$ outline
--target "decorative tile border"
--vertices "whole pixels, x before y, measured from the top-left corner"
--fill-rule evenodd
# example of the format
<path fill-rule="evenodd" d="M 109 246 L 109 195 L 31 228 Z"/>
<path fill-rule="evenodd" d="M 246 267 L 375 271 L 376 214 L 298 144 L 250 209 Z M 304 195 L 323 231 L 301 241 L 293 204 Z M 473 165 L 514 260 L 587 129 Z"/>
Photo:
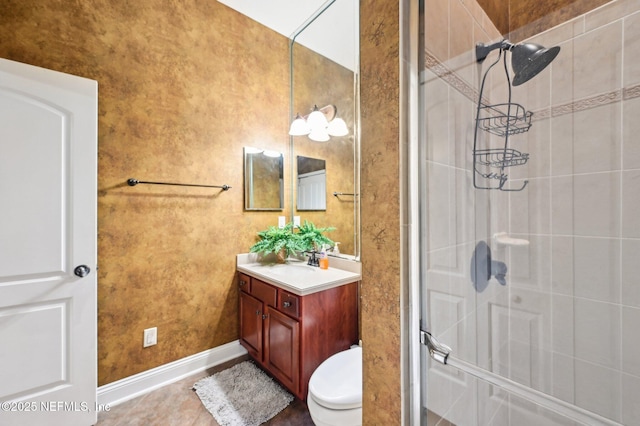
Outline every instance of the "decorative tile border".
<path fill-rule="evenodd" d="M 638 85 L 631 86 L 623 89 L 623 99 L 626 100 L 640 97 L 640 84 L 636 84 Z"/>
<path fill-rule="evenodd" d="M 597 95 L 561 105 L 551 107 L 551 116 L 554 117 L 586 110 L 609 104 L 616 102 L 620 102 L 622 98 L 621 90 L 617 90 L 602 94 Z"/>
<path fill-rule="evenodd" d="M 610 104 L 640 97 L 640 84 L 635 85 L 563 104 L 549 107 L 533 111 L 532 121 L 537 121 L 582 111 Z M 477 99 L 479 92 L 445 65 L 429 52 L 425 50 L 425 68 L 430 71 L 443 80 L 470 100 L 475 103 Z M 488 104 L 490 102 L 485 98 L 482 103 Z"/>
<path fill-rule="evenodd" d="M 479 93 L 479 92 L 456 74 L 429 52 L 425 50 L 425 68 L 432 72 L 437 76 L 442 79 L 469 99 L 476 103 Z"/>

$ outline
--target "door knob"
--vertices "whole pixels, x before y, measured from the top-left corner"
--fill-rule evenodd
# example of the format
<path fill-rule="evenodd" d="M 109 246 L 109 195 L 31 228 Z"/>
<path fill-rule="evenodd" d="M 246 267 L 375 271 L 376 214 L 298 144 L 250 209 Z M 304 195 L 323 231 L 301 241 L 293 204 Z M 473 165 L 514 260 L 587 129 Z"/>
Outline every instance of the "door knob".
<path fill-rule="evenodd" d="M 87 276 L 90 272 L 90 268 L 88 266 L 84 265 L 78 265 L 74 270 L 74 274 L 79 277 L 83 277 Z"/>

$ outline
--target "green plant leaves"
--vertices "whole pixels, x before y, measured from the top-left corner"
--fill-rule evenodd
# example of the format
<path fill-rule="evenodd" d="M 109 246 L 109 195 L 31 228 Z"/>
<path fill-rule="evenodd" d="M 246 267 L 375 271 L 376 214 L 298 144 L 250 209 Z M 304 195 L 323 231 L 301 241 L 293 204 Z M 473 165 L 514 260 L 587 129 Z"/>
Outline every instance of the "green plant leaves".
<path fill-rule="evenodd" d="M 311 222 L 305 220 L 303 224 L 298 229 L 298 233 L 305 242 L 308 251 L 319 249 L 324 245 L 334 246 L 334 242 L 323 234 L 323 233 L 335 230 L 335 228 L 333 227 L 318 228 Z"/>
<path fill-rule="evenodd" d="M 333 246 L 334 242 L 323 234 L 335 229 L 334 227 L 318 228 L 311 222 L 306 221 L 296 231 L 292 223 L 287 224 L 281 229 L 275 226 L 270 227 L 257 233 L 260 240 L 250 248 L 250 253 L 261 253 L 266 254 L 273 253 L 277 254 L 283 249 L 287 257 L 296 252 L 310 251 L 321 248 L 325 244 Z"/>

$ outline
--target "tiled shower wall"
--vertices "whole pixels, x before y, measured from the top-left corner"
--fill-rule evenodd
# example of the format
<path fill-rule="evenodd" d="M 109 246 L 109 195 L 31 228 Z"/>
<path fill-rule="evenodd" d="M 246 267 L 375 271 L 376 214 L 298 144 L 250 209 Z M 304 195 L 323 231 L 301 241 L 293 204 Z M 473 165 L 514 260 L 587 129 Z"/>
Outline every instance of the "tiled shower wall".
<path fill-rule="evenodd" d="M 559 45 L 562 51 L 547 73 L 514 91 L 514 95 L 534 111 L 534 123 L 525 143 L 532 158 L 523 174 L 530 180 L 528 190 L 510 195 L 510 232 L 531 240 L 530 249 L 519 254 L 516 248 L 511 249 L 512 270 L 517 271 L 536 271 L 535 278 L 524 272 L 512 278 L 514 286 L 534 291 L 549 303 L 543 315 L 548 317 L 551 339 L 542 349 L 548 368 L 539 373 L 548 377 L 546 392 L 624 424 L 640 423 L 640 404 L 637 399 L 640 388 L 640 339 L 636 331 L 640 323 L 640 292 L 634 268 L 640 259 L 640 216 L 637 212 L 640 202 L 640 144 L 638 140 L 640 109 L 640 1 L 621 0 L 612 2 L 531 39 L 546 46 Z"/>
<path fill-rule="evenodd" d="M 489 56 L 482 69 L 474 63 L 474 42 L 499 39 L 499 35 L 471 3 L 426 2 L 426 61 L 423 76 L 427 191 L 426 212 L 427 234 L 427 311 L 433 332 L 452 347 L 455 356 L 610 419 L 630 425 L 640 422 L 640 340 L 635 330 L 640 324 L 640 288 L 632 267 L 640 260 L 640 165 L 640 120 L 640 1 L 619 0 L 589 12 L 528 40 L 547 46 L 559 45 L 562 51 L 550 67 L 530 81 L 513 89 L 513 99 L 535 114 L 530 132 L 510 138 L 510 147 L 531 154 L 527 165 L 508 169 L 511 189 L 530 181 L 522 192 L 485 191 L 472 188 L 472 155 L 475 109 L 481 73 L 495 56 Z M 513 416 L 526 405 L 484 388 L 451 368 L 430 367 L 430 385 L 445 391 L 430 398 L 431 408 L 446 407 L 462 401 L 473 415 L 487 419 Z M 476 240 L 484 240 L 492 246 L 494 258 L 508 264 L 507 286 L 501 286 L 493 279 L 486 291 L 477 294 L 471 283 L 469 263 Z M 485 96 L 492 102 L 505 102 L 504 72 L 499 63 L 491 72 Z M 492 235 L 502 231 L 529 242 L 528 246 L 505 246 L 497 244 Z M 470 424 L 471 418 L 459 410 L 452 410 L 456 424 Z M 501 398 L 514 404 L 496 403 Z"/>

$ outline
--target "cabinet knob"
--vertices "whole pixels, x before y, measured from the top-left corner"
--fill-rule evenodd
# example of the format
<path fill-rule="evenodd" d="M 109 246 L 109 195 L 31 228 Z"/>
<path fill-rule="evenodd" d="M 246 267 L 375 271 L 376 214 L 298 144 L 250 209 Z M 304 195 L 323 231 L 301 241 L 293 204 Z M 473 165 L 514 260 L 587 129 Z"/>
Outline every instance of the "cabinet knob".
<path fill-rule="evenodd" d="M 263 320 L 267 318 L 269 316 L 267 314 L 263 314 L 262 317 Z"/>
<path fill-rule="evenodd" d="M 260 309 L 259 311 L 258 309 L 256 312 L 256 315 L 260 315 L 261 313 Z"/>
<path fill-rule="evenodd" d="M 242 287 L 245 285 L 246 285 L 246 281 L 242 280 L 239 281 L 239 286 Z"/>
<path fill-rule="evenodd" d="M 283 307 L 286 308 L 290 307 L 291 306 L 291 302 L 285 301 L 283 303 Z"/>

